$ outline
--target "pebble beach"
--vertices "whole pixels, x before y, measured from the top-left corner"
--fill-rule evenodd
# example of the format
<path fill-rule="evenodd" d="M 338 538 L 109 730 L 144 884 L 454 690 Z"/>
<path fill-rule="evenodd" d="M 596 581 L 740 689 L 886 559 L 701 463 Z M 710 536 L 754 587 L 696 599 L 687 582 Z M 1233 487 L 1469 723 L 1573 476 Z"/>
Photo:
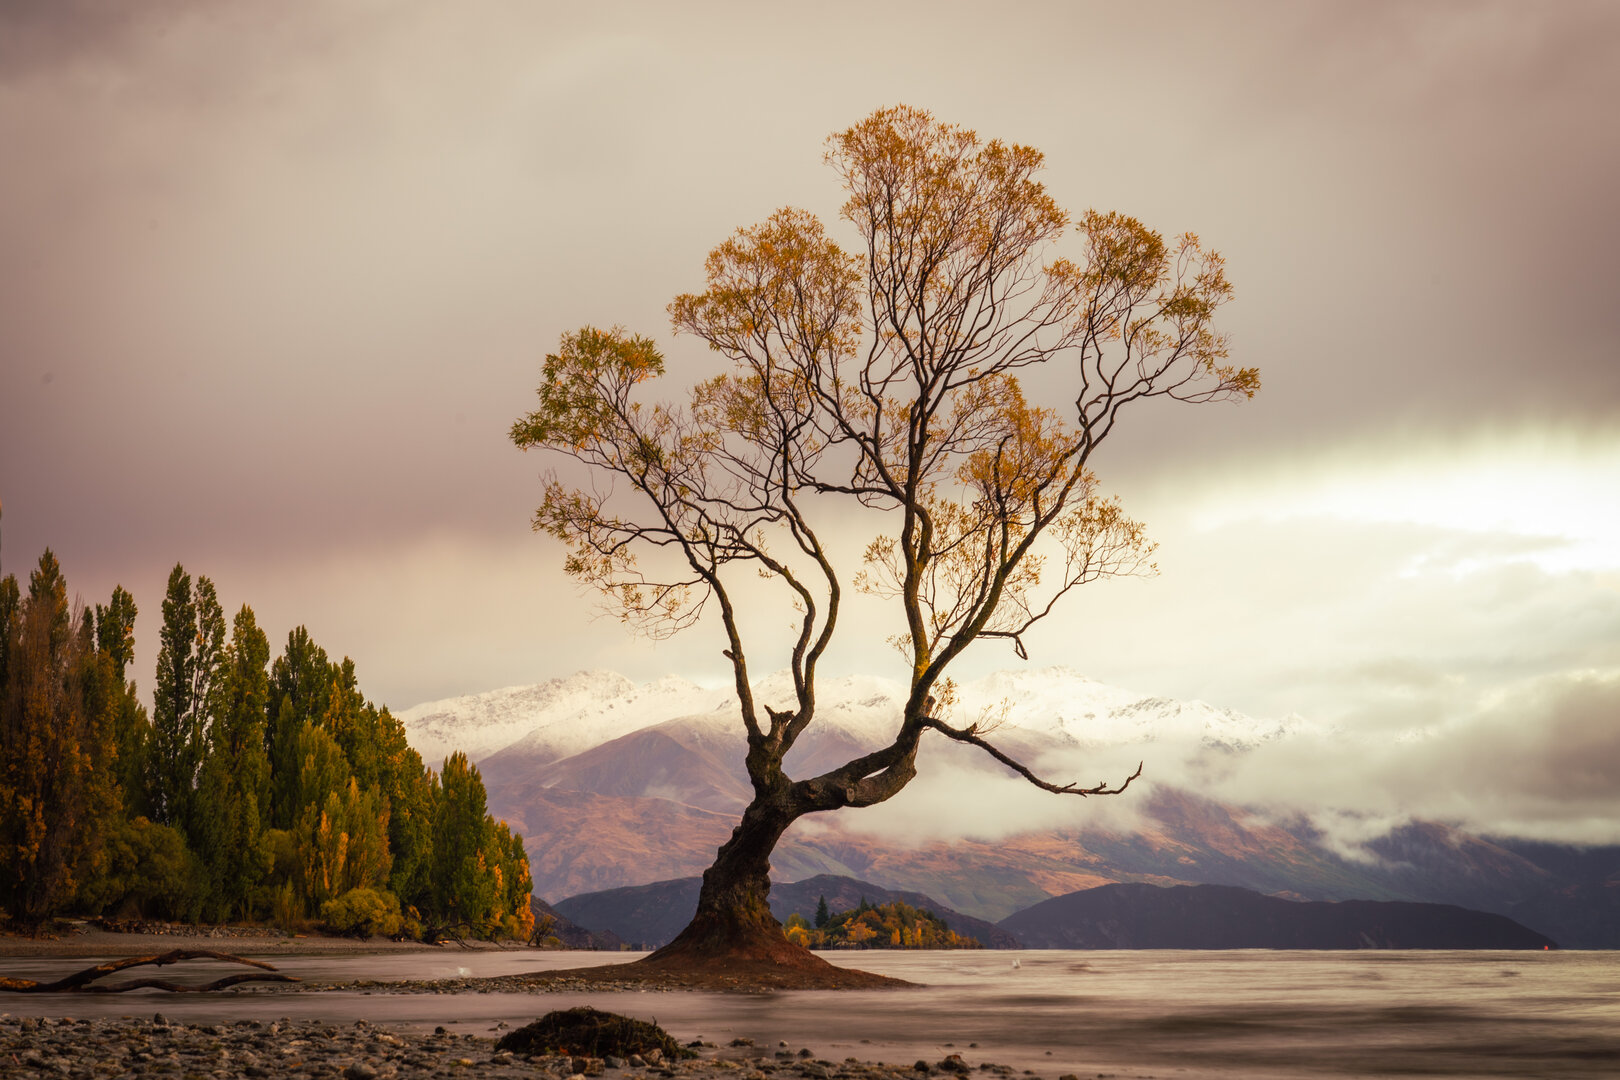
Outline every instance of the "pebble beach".
<path fill-rule="evenodd" d="M 373 1080 L 396 1077 L 483 1078 L 587 1077 L 619 1080 L 916 1080 L 929 1074 L 950 1079 L 973 1072 L 986 1077 L 1014 1075 L 1012 1068 L 983 1061 L 971 1064 L 956 1054 L 936 1062 L 897 1064 L 820 1058 L 809 1048 L 696 1045 L 697 1058 L 682 1061 L 632 1059 L 547 1056 L 528 1057 L 495 1050 L 498 1033 L 487 1036 L 392 1029 L 363 1020 L 342 1027 L 320 1021 L 240 1021 L 226 1025 L 173 1023 L 160 1012 L 146 1018 L 88 1019 L 26 1017 L 0 1013 L 0 1074 L 11 1080 L 89 1080 L 167 1077 L 224 1080 L 272 1078 L 293 1080 Z"/>

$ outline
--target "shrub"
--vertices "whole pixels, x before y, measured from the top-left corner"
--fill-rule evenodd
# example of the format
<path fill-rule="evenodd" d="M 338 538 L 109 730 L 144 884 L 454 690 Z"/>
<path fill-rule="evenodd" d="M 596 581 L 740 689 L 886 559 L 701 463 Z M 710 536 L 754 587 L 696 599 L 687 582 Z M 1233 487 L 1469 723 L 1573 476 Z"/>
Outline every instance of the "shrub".
<path fill-rule="evenodd" d="M 321 917 L 329 930 L 336 933 L 364 938 L 377 934 L 388 936 L 397 935 L 401 930 L 402 920 L 398 898 L 392 893 L 358 886 L 321 905 Z"/>

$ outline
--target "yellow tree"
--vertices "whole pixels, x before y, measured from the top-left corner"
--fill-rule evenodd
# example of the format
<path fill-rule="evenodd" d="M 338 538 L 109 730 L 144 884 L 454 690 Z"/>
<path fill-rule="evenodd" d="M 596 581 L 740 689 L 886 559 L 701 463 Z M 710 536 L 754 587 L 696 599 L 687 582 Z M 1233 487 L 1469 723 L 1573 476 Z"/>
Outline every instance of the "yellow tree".
<path fill-rule="evenodd" d="M 1091 460 L 1125 412 L 1153 399 L 1204 402 L 1253 396 L 1257 371 L 1233 366 L 1212 317 L 1231 294 L 1221 258 L 1188 233 L 1170 241 L 1126 215 L 1090 211 L 1072 220 L 1042 188 L 1038 150 L 989 140 L 906 106 L 884 109 L 830 139 L 827 158 L 848 194 L 841 210 L 857 241 L 846 251 L 811 213 L 788 208 L 734 234 L 707 257 L 705 290 L 677 297 L 669 308 L 675 330 L 705 341 L 731 369 L 692 388 L 685 404 L 643 398 L 665 364 L 653 341 L 615 329 L 568 333 L 544 363 L 538 408 L 512 425 L 515 444 L 576 460 L 566 476 L 549 472 L 534 525 L 568 545 L 567 572 L 602 591 L 623 617 L 656 635 L 683 630 L 713 610 L 735 678 L 754 798 L 703 880 L 696 917 L 678 938 L 642 963 L 652 969 L 753 960 L 768 968 L 823 964 L 787 940 L 767 907 L 769 855 L 787 827 L 808 813 L 883 803 L 913 779 L 919 744 L 928 732 L 978 747 L 1043 789 L 1074 795 L 1115 794 L 1129 784 L 1048 782 L 994 744 L 988 725 L 949 723 L 950 665 L 978 640 L 1001 639 L 1025 656 L 1025 634 L 1079 584 L 1146 569 L 1151 547 L 1140 527 L 1098 491 Z M 790 778 L 782 759 L 816 718 L 816 675 L 852 586 L 893 602 L 904 629 L 895 642 L 906 658 L 910 689 L 890 743 L 820 775 Z M 791 670 L 795 699 L 782 710 L 757 702 L 749 685 L 754 651 L 768 640 L 745 631 L 743 602 L 759 602 L 758 577 L 783 590 L 765 603 L 796 610 L 792 641 L 764 667 Z M 852 575 L 835 567 L 830 537 L 853 522 L 871 527 L 863 565 Z M 1032 404 L 1023 382 L 1038 375 L 1044 399 L 1062 406 Z"/>

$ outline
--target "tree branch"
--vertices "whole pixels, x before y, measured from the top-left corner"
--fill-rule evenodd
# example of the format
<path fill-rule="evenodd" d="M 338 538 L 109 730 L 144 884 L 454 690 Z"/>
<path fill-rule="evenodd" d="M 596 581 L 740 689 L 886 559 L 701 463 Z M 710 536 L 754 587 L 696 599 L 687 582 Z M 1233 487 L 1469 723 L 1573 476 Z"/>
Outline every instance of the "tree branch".
<path fill-rule="evenodd" d="M 1057 785 L 1042 779 L 1026 766 L 1012 758 L 978 735 L 972 728 L 964 729 L 955 728 L 933 717 L 923 716 L 920 721 L 924 726 L 938 731 L 955 741 L 969 744 L 984 750 L 1004 765 L 1012 769 L 1029 782 L 1042 789 L 1053 793 L 1078 795 L 1084 797 L 1092 795 L 1113 795 L 1123 793 L 1143 772 L 1143 763 L 1139 762 L 1137 770 L 1116 787 L 1110 787 L 1105 781 L 1084 789 L 1076 782 L 1065 785 Z"/>
<path fill-rule="evenodd" d="M 244 973 L 225 977 L 203 985 L 180 984 L 156 979 L 144 979 L 111 986 L 89 985 L 106 976 L 129 968 L 148 965 L 163 966 L 189 959 L 212 959 L 260 968 L 273 973 L 276 968 L 266 963 L 211 950 L 176 950 L 162 954 L 125 958 L 92 966 L 49 983 L 42 983 L 35 980 L 0 977 L 0 990 L 17 993 L 122 992 L 140 988 L 160 989 L 172 992 L 198 992 L 216 990 L 247 981 L 299 982 L 298 978 L 280 974 Z"/>

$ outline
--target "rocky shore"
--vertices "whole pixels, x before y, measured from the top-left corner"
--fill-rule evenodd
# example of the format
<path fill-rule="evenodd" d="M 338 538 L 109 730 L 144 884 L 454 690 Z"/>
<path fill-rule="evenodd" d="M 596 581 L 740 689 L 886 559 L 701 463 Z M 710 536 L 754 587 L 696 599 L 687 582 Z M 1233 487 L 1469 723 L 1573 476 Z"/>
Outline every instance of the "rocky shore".
<path fill-rule="evenodd" d="M 442 1027 L 431 1034 L 391 1029 L 362 1020 L 345 1027 L 318 1021 L 242 1021 L 220 1025 L 171 1023 L 160 1013 L 146 1019 L 73 1020 L 0 1015 L 0 1073 L 12 1080 L 103 1077 L 130 1080 L 151 1077 L 314 1080 L 387 1080 L 394 1077 L 485 1078 L 599 1078 L 614 1080 L 916 1080 L 929 1076 L 950 1080 L 973 1073 L 988 1078 L 1014 1075 L 1012 1068 L 987 1062 L 971 1064 L 954 1054 L 940 1061 L 903 1065 L 818 1058 L 811 1049 L 761 1048 L 740 1039 L 725 1047 L 699 1042 L 691 1044 L 697 1058 L 672 1062 L 654 1052 L 646 1058 L 529 1057 L 496 1050 L 496 1038 L 446 1032 Z"/>
<path fill-rule="evenodd" d="M 291 934 L 270 928 L 153 923 L 144 923 L 134 928 L 112 928 L 83 921 L 70 923 L 54 934 L 30 937 L 13 934 L 0 934 L 0 957 L 102 958 L 156 953 L 175 948 L 201 947 L 257 955 L 334 955 L 448 951 L 545 951 L 511 943 L 495 943 L 473 940 L 442 945 L 374 937 L 365 939 L 308 934 Z"/>

